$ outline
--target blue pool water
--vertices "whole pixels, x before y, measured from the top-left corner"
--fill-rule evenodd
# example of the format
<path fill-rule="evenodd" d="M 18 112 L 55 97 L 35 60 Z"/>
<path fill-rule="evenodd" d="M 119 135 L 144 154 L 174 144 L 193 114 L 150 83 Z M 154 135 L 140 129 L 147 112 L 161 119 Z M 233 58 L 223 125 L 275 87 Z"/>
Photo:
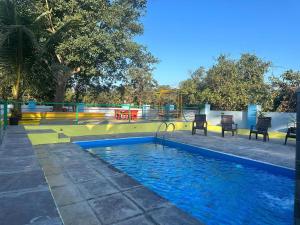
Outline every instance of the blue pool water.
<path fill-rule="evenodd" d="M 215 157 L 204 156 L 200 151 L 181 146 L 177 147 L 166 146 L 150 142 L 146 143 L 125 144 L 97 147 L 97 144 L 92 147 L 84 146 L 91 152 L 129 175 L 157 193 L 172 202 L 180 208 L 194 216 L 204 223 L 213 225 L 220 224 L 235 224 L 263 225 L 267 224 L 274 225 L 293 224 L 293 215 L 294 181 L 291 176 L 287 176 L 283 173 L 274 172 L 257 167 Z"/>

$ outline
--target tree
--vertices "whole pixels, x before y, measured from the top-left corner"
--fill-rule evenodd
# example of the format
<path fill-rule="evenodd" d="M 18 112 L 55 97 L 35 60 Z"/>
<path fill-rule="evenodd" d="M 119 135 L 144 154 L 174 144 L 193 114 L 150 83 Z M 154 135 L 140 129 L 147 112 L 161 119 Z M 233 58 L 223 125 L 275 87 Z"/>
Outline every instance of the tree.
<path fill-rule="evenodd" d="M 32 21 L 30 17 L 26 17 L 22 8 L 23 4 L 18 5 L 14 0 L 2 0 L 0 3 L 0 72 L 6 86 L 11 86 L 11 97 L 15 100 L 20 100 L 22 91 L 24 91 L 23 87 L 25 78 L 30 72 L 31 65 L 33 64 L 34 58 L 34 54 L 37 49 L 37 42 L 34 34 L 30 28 Z M 3 88 L 7 93 L 7 87 Z"/>
<path fill-rule="evenodd" d="M 125 91 L 124 95 L 126 101 L 128 102 L 132 102 L 137 104 L 140 106 L 143 104 L 149 104 L 153 103 L 154 97 L 155 88 L 157 87 L 157 81 L 153 79 L 151 72 L 147 70 L 138 68 L 130 68 L 128 72 L 128 79 L 125 85 Z"/>
<path fill-rule="evenodd" d="M 208 70 L 204 79 L 199 82 L 199 86 L 194 94 L 197 95 L 198 102 L 207 102 L 211 104 L 213 109 L 222 110 L 244 110 L 249 103 L 261 104 L 265 110 L 271 107 L 271 95 L 270 88 L 264 81 L 264 77 L 270 66 L 270 62 L 266 62 L 254 55 L 248 54 L 242 54 L 239 60 L 233 60 L 224 55 L 220 55 L 217 59 L 217 63 Z M 191 81 L 189 81 L 191 87 Z"/>
<path fill-rule="evenodd" d="M 274 91 L 273 90 L 274 100 L 274 110 L 282 112 L 296 112 L 296 91 L 297 89 L 300 85 L 300 71 L 287 70 L 279 77 L 281 78 L 276 77 L 272 77 L 271 80 Z"/>
<path fill-rule="evenodd" d="M 146 49 L 144 46 L 140 45 L 133 41 L 134 36 L 141 34 L 143 31 L 142 25 L 139 21 L 140 16 L 144 13 L 146 5 L 145 0 L 116 0 L 112 1 L 102 0 L 88 0 L 84 1 L 76 0 L 70 1 L 51 0 L 37 1 L 36 6 L 38 12 L 45 15 L 42 19 L 44 31 L 39 33 L 40 38 L 44 47 L 44 54 L 45 62 L 56 82 L 54 102 L 63 102 L 68 81 L 71 77 L 76 76 L 100 77 L 114 82 L 124 80 L 126 72 L 130 67 L 146 68 L 151 66 L 156 60 Z"/>
<path fill-rule="evenodd" d="M 211 104 L 213 109 L 222 110 L 230 110 L 239 109 L 241 104 L 240 97 L 240 81 L 238 78 L 238 71 L 234 60 L 228 59 L 225 55 L 219 56 L 215 65 L 207 71 L 207 75 L 204 81 L 205 83 L 203 91 L 202 89 L 201 98 L 202 102 L 207 102 Z"/>
<path fill-rule="evenodd" d="M 245 97 L 248 103 L 258 104 L 262 105 L 264 110 L 268 110 L 272 109 L 272 105 L 271 86 L 265 82 L 265 76 L 271 66 L 271 62 L 262 60 L 255 55 L 246 53 L 241 55 L 241 57 L 237 63 L 237 65 L 239 76 L 243 83 L 242 87 L 244 91 Z"/>
<path fill-rule="evenodd" d="M 206 73 L 204 67 L 200 67 L 200 68 L 193 72 L 191 72 L 190 76 L 191 77 L 186 80 L 182 81 L 179 85 L 179 88 L 183 96 L 183 101 L 185 105 L 193 105 L 201 103 L 200 100 L 201 99 L 200 94 L 202 92 L 199 92 L 203 89 L 202 84 L 203 86 L 203 80 L 205 77 Z"/>

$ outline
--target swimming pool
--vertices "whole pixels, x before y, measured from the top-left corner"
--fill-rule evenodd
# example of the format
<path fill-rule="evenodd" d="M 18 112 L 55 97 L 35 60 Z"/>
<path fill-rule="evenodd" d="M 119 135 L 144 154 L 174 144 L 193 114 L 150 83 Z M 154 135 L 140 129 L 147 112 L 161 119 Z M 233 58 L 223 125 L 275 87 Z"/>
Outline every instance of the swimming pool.
<path fill-rule="evenodd" d="M 294 176 L 294 171 L 290 169 L 221 153 L 210 150 L 166 140 L 164 141 L 150 137 L 132 138 L 83 142 L 75 142 L 82 147 L 126 173 L 150 189 L 172 202 L 178 207 L 194 216 L 206 224 L 268 224 L 272 225 L 293 224 Z"/>

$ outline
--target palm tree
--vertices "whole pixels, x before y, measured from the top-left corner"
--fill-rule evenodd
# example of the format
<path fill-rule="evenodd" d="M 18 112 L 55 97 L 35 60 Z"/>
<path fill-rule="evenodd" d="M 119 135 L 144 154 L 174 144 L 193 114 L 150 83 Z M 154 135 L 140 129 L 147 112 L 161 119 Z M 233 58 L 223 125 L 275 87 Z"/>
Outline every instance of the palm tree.
<path fill-rule="evenodd" d="M 15 0 L 0 0 L 0 73 L 10 81 L 12 87 L 11 90 L 11 94 L 14 101 L 19 101 L 21 97 L 21 88 L 24 77 L 26 73 L 30 72 L 30 65 L 33 61 L 34 57 L 34 53 L 37 48 L 37 42 L 34 34 L 30 28 L 29 19 L 23 18 L 17 13 L 16 7 Z M 20 107 L 15 107 L 15 113 L 20 113 Z"/>

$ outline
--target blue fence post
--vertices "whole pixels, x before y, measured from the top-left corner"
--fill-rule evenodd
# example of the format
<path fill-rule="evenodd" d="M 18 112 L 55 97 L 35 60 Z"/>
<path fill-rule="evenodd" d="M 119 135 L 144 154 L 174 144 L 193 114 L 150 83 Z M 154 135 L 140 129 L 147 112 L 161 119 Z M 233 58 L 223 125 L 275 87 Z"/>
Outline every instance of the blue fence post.
<path fill-rule="evenodd" d="M 260 112 L 261 110 L 261 106 L 259 105 L 254 104 L 250 104 L 248 105 L 247 114 L 247 127 L 250 129 L 252 125 L 255 125 L 256 123 L 257 118 L 259 110 Z"/>

